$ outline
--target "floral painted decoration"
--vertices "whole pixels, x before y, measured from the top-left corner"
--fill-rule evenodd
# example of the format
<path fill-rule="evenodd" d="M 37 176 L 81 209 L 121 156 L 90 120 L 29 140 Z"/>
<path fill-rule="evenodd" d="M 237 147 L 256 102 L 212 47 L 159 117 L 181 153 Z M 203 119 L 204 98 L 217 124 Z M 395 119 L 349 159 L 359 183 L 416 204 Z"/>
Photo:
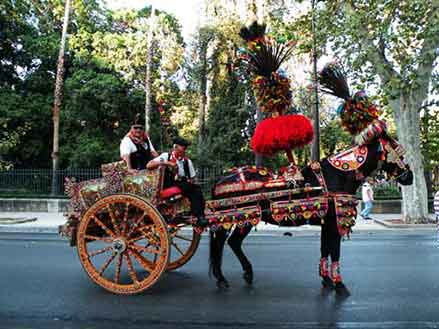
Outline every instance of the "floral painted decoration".
<path fill-rule="evenodd" d="M 315 197 L 313 198 L 308 198 L 304 199 L 280 201 L 271 203 L 271 211 L 273 219 L 278 223 L 285 221 L 292 221 L 296 227 L 308 223 L 318 225 L 321 223 L 321 219 L 326 215 L 328 208 L 328 201 L 326 197 Z"/>
<path fill-rule="evenodd" d="M 358 201 L 356 197 L 352 195 L 346 194 L 336 194 L 332 195 L 335 205 L 336 214 L 337 226 L 340 236 L 344 236 L 345 235 L 349 236 L 351 229 L 356 223 Z"/>
<path fill-rule="evenodd" d="M 333 155 L 328 158 L 328 162 L 335 168 L 339 170 L 347 172 L 348 171 L 358 170 L 366 161 L 368 153 L 368 147 L 363 145 L 364 146 L 355 146 L 348 149 L 342 152 Z"/>
<path fill-rule="evenodd" d="M 210 212 L 212 213 L 207 212 L 206 217 L 209 222 L 209 226 L 212 231 L 216 231 L 217 229 L 221 227 L 227 230 L 231 228 L 234 224 L 241 228 L 248 225 L 256 226 L 260 222 L 261 216 L 261 208 L 258 206 L 251 206 L 249 207 L 244 207 L 237 209 L 233 209 L 218 211 Z"/>

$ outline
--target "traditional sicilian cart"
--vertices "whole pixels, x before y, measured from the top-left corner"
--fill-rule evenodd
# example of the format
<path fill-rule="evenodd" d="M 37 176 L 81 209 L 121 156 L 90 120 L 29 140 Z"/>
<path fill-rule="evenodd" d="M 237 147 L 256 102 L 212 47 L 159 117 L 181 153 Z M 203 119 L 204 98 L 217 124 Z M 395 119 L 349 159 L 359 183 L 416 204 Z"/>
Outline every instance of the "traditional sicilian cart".
<path fill-rule="evenodd" d="M 320 83 L 334 94 L 345 99 L 341 109 L 342 124 L 355 136 L 357 143 L 345 151 L 309 165 L 301 170 L 295 164 L 292 150 L 309 144 L 313 137 L 312 123 L 304 115 L 288 113 L 291 106 L 291 95 L 288 78 L 278 71 L 280 64 L 290 55 L 293 44 L 281 44 L 265 35 L 265 27 L 256 24 L 241 30 L 241 35 L 247 42 L 247 49 L 243 51 L 242 60 L 248 66 L 259 108 L 268 115 L 257 127 L 251 141 L 252 149 L 258 154 L 269 156 L 281 151 L 285 151 L 290 164 L 277 172 L 267 168 L 250 166 L 232 169 L 213 186 L 212 199 L 207 202 L 205 215 L 209 223 L 211 269 L 219 287 L 229 287 L 221 269 L 221 258 L 228 231 L 234 229 L 228 241 L 243 266 L 245 282 L 251 284 L 253 277 L 252 265 L 241 249 L 242 242 L 254 226 L 262 221 L 281 226 L 322 225 L 321 256 L 319 270 L 323 285 L 341 294 L 349 294 L 341 279 L 339 262 L 341 237 L 348 234 L 355 223 L 357 202 L 354 195 L 363 178 L 371 174 L 379 167 L 402 184 L 411 184 L 412 176 L 409 168 L 404 161 L 402 147 L 387 135 L 385 123 L 378 119 L 378 111 L 363 93 L 356 93 L 351 97 L 344 77 L 338 67 L 329 64 L 321 73 Z M 65 187 L 71 201 L 67 223 L 59 230 L 69 238 L 72 246 L 76 246 L 80 261 L 89 277 L 97 284 L 114 293 L 131 294 L 140 292 L 152 286 L 165 271 L 175 270 L 188 262 L 196 251 L 203 230 L 195 225 L 196 221 L 190 214 L 190 204 L 177 187 L 163 188 L 163 168 L 152 171 L 145 170 L 129 175 L 121 162 L 102 166 L 102 178 L 84 182 L 69 181 Z"/>
<path fill-rule="evenodd" d="M 67 223 L 60 228 L 61 233 L 68 237 L 72 246 L 76 246 L 81 264 L 88 275 L 95 283 L 114 293 L 131 294 L 140 292 L 150 287 L 159 279 L 163 272 L 177 269 L 189 261 L 196 251 L 200 241 L 202 230 L 192 224 L 197 220 L 190 215 L 190 202 L 182 196 L 177 188 L 162 189 L 163 179 L 163 169 L 158 169 L 154 171 L 144 170 L 132 175 L 127 174 L 120 163 L 103 166 L 103 178 L 81 182 L 69 180 L 66 185 L 66 191 L 70 199 L 70 210 L 67 215 Z M 323 197 L 316 195 L 321 191 L 321 187 L 292 187 L 293 178 L 288 171 L 278 177 L 266 168 L 245 167 L 231 170 L 228 180 L 220 182 L 215 189 L 216 200 L 207 201 L 206 214 L 210 229 L 214 231 L 220 228 L 228 229 L 235 225 L 240 228 L 258 225 L 263 216 L 268 217 L 272 213 L 279 223 L 288 218 L 289 225 L 300 225 L 306 223 L 319 224 L 321 216 L 326 212 L 327 203 Z M 236 195 L 222 199 L 221 195 Z"/>

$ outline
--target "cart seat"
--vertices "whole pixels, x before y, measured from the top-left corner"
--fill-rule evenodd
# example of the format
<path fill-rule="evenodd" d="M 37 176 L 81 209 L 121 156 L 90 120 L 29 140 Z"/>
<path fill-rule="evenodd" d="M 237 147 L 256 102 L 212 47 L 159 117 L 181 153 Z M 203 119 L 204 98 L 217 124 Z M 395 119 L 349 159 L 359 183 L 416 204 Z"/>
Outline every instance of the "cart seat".
<path fill-rule="evenodd" d="M 161 199 L 167 199 L 172 197 L 181 196 L 182 192 L 182 191 L 179 187 L 175 186 L 171 186 L 173 187 L 166 188 L 161 191 L 160 196 Z"/>

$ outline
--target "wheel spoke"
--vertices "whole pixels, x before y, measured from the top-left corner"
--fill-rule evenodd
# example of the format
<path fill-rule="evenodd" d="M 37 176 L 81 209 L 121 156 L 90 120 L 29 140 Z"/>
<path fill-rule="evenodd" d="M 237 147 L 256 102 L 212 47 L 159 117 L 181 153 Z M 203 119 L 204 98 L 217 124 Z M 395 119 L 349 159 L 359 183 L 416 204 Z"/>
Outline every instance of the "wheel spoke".
<path fill-rule="evenodd" d="M 140 223 L 143 221 L 147 214 L 147 212 L 144 212 L 140 217 L 135 220 L 133 225 L 130 229 L 127 235 L 127 239 L 128 238 L 138 229 Z"/>
<path fill-rule="evenodd" d="M 146 225 L 148 226 L 143 226 L 136 229 L 135 231 L 140 231 L 140 233 L 141 235 L 129 240 L 128 239 L 128 243 L 132 243 L 140 240 L 145 239 L 150 242 L 154 234 L 152 231 L 152 225 Z"/>
<path fill-rule="evenodd" d="M 128 222 L 127 224 L 128 219 L 129 207 L 130 203 L 128 202 L 126 202 L 125 210 L 124 215 L 122 226 L 122 232 L 121 230 L 122 235 L 125 235 L 127 230 Z"/>
<path fill-rule="evenodd" d="M 116 219 L 113 211 L 110 206 L 111 205 L 107 205 L 107 209 L 109 213 L 111 220 L 112 223 L 115 231 L 117 235 L 120 235 L 120 231 L 119 227 L 116 223 Z"/>
<path fill-rule="evenodd" d="M 130 249 L 129 248 L 128 253 L 136 259 L 140 264 L 143 268 L 150 272 L 154 269 L 155 265 L 137 252 L 137 251 Z"/>
<path fill-rule="evenodd" d="M 127 241 L 129 244 L 136 242 L 140 240 L 145 239 L 145 237 L 141 235 L 142 236 L 139 236 Z"/>
<path fill-rule="evenodd" d="M 112 250 L 113 247 L 112 246 L 108 246 L 103 248 L 90 253 L 89 253 L 88 257 L 90 258 L 95 256 L 106 252 L 110 250 Z"/>
<path fill-rule="evenodd" d="M 178 235 L 175 235 L 176 238 L 190 242 L 192 242 L 193 239 L 191 238 L 186 237 Z"/>
<path fill-rule="evenodd" d="M 176 243 L 172 241 L 171 243 L 178 252 L 183 256 L 184 256 L 184 253 Z"/>
<path fill-rule="evenodd" d="M 92 216 L 93 219 L 110 237 L 115 238 L 115 234 L 100 220 L 95 216 Z"/>
<path fill-rule="evenodd" d="M 117 254 L 113 252 L 113 253 L 101 267 L 99 271 L 99 275 L 102 275 L 103 273 L 107 268 L 111 262 L 112 262 L 116 255 Z"/>
<path fill-rule="evenodd" d="M 84 235 L 84 239 L 92 240 L 97 241 L 102 241 L 106 243 L 112 243 L 113 240 L 105 237 L 100 237 L 88 235 Z"/>
<path fill-rule="evenodd" d="M 115 277 L 114 279 L 115 283 L 119 283 L 120 277 L 120 275 L 122 264 L 123 259 L 122 254 L 119 254 L 117 260 L 115 273 Z"/>
<path fill-rule="evenodd" d="M 128 254 L 125 254 L 124 253 L 127 264 L 129 272 L 130 275 L 132 279 L 134 284 L 138 284 L 139 282 L 136 274 L 133 267 L 132 262 Z"/>
<path fill-rule="evenodd" d="M 157 254 L 161 254 L 161 252 L 155 248 L 151 247 L 149 247 L 149 243 L 147 246 L 143 247 L 138 245 L 134 243 L 133 243 L 128 247 L 140 253 L 146 252 L 144 253 Z"/>

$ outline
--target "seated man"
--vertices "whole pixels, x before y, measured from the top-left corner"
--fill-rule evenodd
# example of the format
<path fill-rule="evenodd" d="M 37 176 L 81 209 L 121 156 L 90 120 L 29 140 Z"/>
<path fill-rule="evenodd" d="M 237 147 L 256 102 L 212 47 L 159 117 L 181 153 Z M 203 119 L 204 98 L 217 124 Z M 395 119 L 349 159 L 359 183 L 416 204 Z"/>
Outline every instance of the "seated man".
<path fill-rule="evenodd" d="M 130 173 L 136 170 L 140 170 L 145 169 L 148 162 L 152 159 L 158 156 L 158 154 L 155 150 L 147 134 L 146 134 L 142 125 L 137 123 L 134 123 L 131 128 L 127 135 L 123 138 L 120 144 L 120 155 L 122 159 L 126 162 L 128 170 Z"/>
<path fill-rule="evenodd" d="M 195 171 L 191 160 L 185 156 L 186 150 L 190 143 L 182 138 L 178 137 L 173 140 L 173 149 L 168 153 L 166 152 L 152 160 L 147 165 L 148 169 L 153 170 L 161 166 L 166 166 L 163 188 L 167 188 L 173 186 L 178 186 L 182 191 L 183 195 L 189 198 L 191 205 L 192 214 L 197 218 L 197 225 L 202 227 L 207 226 L 208 223 L 204 215 L 205 201 L 200 186 L 193 183 L 192 180 L 195 176 Z"/>

